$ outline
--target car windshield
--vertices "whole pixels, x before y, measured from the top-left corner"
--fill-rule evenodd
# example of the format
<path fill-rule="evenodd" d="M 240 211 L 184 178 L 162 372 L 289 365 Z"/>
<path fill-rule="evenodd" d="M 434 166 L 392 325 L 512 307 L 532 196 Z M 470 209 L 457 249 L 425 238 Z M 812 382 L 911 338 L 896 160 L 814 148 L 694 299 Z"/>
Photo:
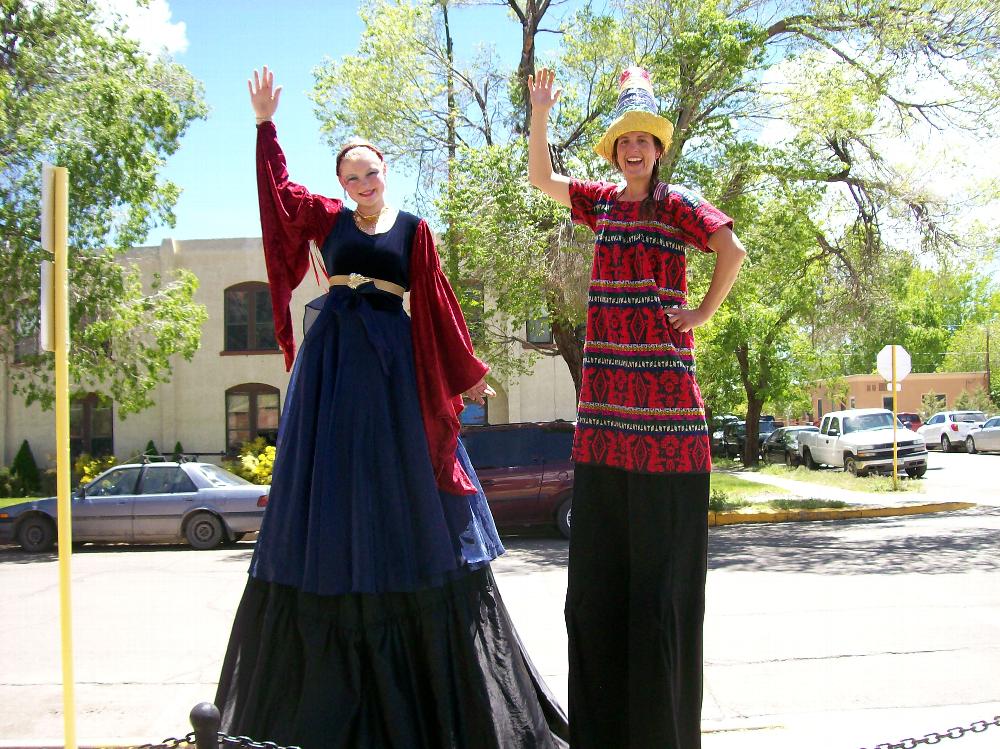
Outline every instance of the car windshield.
<path fill-rule="evenodd" d="M 252 483 L 244 479 L 219 467 L 209 464 L 199 465 L 199 470 L 214 487 L 245 485 L 249 485 Z"/>
<path fill-rule="evenodd" d="M 846 434 L 858 431 L 884 429 L 891 429 L 893 425 L 893 418 L 891 413 L 884 412 L 847 417 L 843 420 L 844 426 L 843 433 Z"/>
<path fill-rule="evenodd" d="M 986 417 L 983 412 L 969 412 L 957 413 L 953 415 L 953 420 L 956 422 L 976 422 L 985 421 Z"/>

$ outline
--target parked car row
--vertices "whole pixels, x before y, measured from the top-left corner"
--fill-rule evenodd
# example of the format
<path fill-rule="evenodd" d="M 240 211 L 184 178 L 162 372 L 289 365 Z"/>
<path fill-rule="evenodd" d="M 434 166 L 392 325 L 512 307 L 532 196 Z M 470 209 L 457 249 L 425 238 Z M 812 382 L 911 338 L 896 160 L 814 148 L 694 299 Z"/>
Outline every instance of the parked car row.
<path fill-rule="evenodd" d="M 72 534 L 74 542 L 155 543 L 187 541 L 195 549 L 210 549 L 224 543 L 237 541 L 259 530 L 271 487 L 254 485 L 212 464 L 161 462 L 115 466 L 74 492 L 72 499 Z M 548 422 L 466 427 L 461 437 L 474 465 L 498 527 L 507 531 L 535 526 L 554 527 L 568 539 L 570 532 L 574 470 L 571 453 L 574 426 L 572 422 Z M 57 499 L 32 499 L 0 509 L 0 543 L 16 543 L 29 552 L 46 552 L 54 546 L 57 536 Z"/>
<path fill-rule="evenodd" d="M 934 413 L 917 431 L 925 440 L 928 446 L 939 446 L 942 452 L 949 452 L 963 448 L 971 452 L 984 449 L 977 446 L 975 437 L 973 437 L 970 450 L 969 436 L 982 430 L 988 417 L 982 412 L 973 410 L 951 410 Z M 990 444 L 990 437 L 980 437 L 979 444 Z"/>
<path fill-rule="evenodd" d="M 743 454 L 746 437 L 746 422 L 741 420 L 727 422 L 723 428 L 721 439 L 719 443 L 718 452 L 727 457 L 735 459 Z M 776 429 L 784 426 L 783 422 L 776 421 L 772 418 L 763 418 L 758 421 L 758 440 L 763 441 Z"/>
<path fill-rule="evenodd" d="M 980 427 L 974 427 L 970 430 L 965 439 L 965 451 L 972 454 L 979 452 L 1000 452 L 1000 416 L 995 416 L 985 421 Z"/>

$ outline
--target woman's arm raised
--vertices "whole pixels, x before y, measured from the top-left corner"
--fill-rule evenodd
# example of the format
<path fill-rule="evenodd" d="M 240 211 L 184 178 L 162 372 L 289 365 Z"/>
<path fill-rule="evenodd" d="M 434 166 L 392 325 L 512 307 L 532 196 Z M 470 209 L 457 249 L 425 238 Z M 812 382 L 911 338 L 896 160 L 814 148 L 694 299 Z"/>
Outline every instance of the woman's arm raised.
<path fill-rule="evenodd" d="M 535 76 L 529 76 L 527 82 L 532 109 L 530 125 L 528 175 L 531 184 L 561 204 L 571 208 L 569 189 L 570 179 L 553 171 L 549 150 L 547 131 L 549 113 L 561 94 L 561 89 L 553 89 L 555 73 L 547 68 L 541 68 Z"/>

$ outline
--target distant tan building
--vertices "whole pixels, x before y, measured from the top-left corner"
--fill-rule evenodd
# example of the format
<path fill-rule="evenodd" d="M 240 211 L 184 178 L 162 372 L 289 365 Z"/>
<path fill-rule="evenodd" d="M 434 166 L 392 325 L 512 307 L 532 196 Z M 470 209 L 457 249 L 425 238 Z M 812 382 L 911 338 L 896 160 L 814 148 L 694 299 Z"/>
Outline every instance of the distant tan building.
<path fill-rule="evenodd" d="M 167 278 L 172 270 L 185 267 L 199 277 L 200 285 L 195 297 L 208 311 L 200 348 L 190 363 L 177 357 L 171 382 L 158 387 L 153 393 L 154 407 L 119 420 L 115 406 L 94 395 L 74 399 L 71 405 L 71 447 L 74 453 L 113 454 L 121 461 L 142 453 L 150 439 L 163 453 L 170 453 L 178 441 L 187 453 L 220 454 L 258 435 L 274 437 L 289 378 L 274 340 L 268 288 L 260 237 L 207 240 L 165 240 L 158 246 L 134 248 L 126 259 L 138 265 L 147 281 L 156 272 Z M 576 397 L 569 373 L 562 358 L 544 357 L 535 363 L 532 374 L 509 384 L 493 383 L 499 395 L 489 402 L 487 418 L 490 423 L 575 419 Z M 7 364 L 0 361 L 0 377 L 5 389 L 0 405 L 0 462 L 9 466 L 23 439 L 27 439 L 39 464 L 54 463 L 54 413 L 41 410 L 36 404 L 27 408 L 21 398 L 12 396 Z M 325 292 L 310 272 L 291 298 L 296 340 L 301 343 L 301 312 L 306 302 Z"/>
<path fill-rule="evenodd" d="M 987 389 L 987 377 L 985 371 L 975 372 L 943 373 L 911 373 L 901 382 L 897 397 L 897 411 L 919 413 L 923 396 L 933 392 L 937 395 L 942 410 L 952 407 L 961 392 L 971 393 L 980 389 Z M 813 410 L 810 415 L 812 420 L 818 420 L 829 411 L 850 408 L 892 407 L 892 394 L 886 381 L 879 375 L 853 375 L 842 378 L 843 387 L 838 388 L 816 387 L 811 391 L 811 402 Z"/>

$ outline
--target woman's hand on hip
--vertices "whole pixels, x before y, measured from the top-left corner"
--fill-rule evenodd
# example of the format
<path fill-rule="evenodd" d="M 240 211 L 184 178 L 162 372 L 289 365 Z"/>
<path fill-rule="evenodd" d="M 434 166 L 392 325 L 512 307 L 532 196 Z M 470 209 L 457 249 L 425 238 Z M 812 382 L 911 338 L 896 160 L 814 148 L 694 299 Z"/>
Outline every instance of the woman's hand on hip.
<path fill-rule="evenodd" d="M 282 86 L 274 87 L 274 74 L 264 65 L 260 73 L 255 69 L 253 73 L 253 79 L 248 81 L 248 86 L 251 102 L 258 122 L 270 120 L 278 107 Z"/>
<path fill-rule="evenodd" d="M 698 308 L 693 309 L 681 308 L 674 308 L 665 310 L 668 321 L 671 327 L 680 332 L 688 332 L 708 321 L 710 316 Z"/>

